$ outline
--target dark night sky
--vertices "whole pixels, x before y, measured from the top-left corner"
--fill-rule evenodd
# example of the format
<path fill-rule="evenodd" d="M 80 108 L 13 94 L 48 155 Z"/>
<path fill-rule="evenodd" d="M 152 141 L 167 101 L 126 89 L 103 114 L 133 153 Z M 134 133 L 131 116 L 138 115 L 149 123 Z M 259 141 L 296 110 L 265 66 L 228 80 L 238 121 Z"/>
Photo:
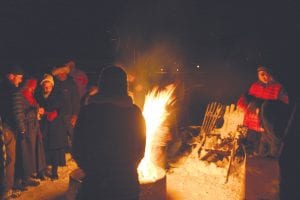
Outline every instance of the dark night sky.
<path fill-rule="evenodd" d="M 273 59 L 273 55 L 278 54 L 280 50 L 296 42 L 299 31 L 299 7 L 296 1 L 289 0 L 276 3 L 269 1 L 262 1 L 255 1 L 231 4 L 225 3 L 217 3 L 195 0 L 167 0 L 139 1 L 135 0 L 127 1 L 114 0 L 108 1 L 74 1 L 43 0 L 39 1 L 33 0 L 15 0 L 2 3 L 1 10 L 1 54 L 6 58 L 29 60 L 36 60 L 52 58 L 68 55 L 75 55 L 84 59 L 109 59 L 121 53 L 122 47 L 127 46 L 135 47 L 139 51 L 143 51 L 158 39 L 168 39 L 185 52 L 187 60 L 203 60 L 207 61 L 215 59 L 248 59 L 257 60 L 259 56 L 263 59 Z M 113 38 L 118 39 L 118 44 L 114 42 Z M 118 50 L 115 46 L 120 45 Z"/>
<path fill-rule="evenodd" d="M 229 102 L 236 99 L 240 93 L 247 89 L 248 84 L 256 78 L 255 69 L 258 63 L 271 64 L 281 76 L 284 84 L 293 85 L 297 78 L 296 71 L 298 62 L 300 26 L 300 6 L 296 0 L 276 1 L 253 1 L 234 3 L 194 0 L 155 0 L 149 1 L 131 0 L 80 1 L 76 0 L 12 0 L 0 2 L 0 12 L 0 41 L 1 65 L 21 63 L 30 71 L 42 71 L 53 66 L 61 60 L 70 57 L 78 59 L 78 67 L 90 72 L 108 62 L 115 60 L 121 60 L 129 65 L 143 64 L 137 70 L 156 70 L 162 66 L 167 66 L 172 70 L 178 67 L 190 78 L 205 84 L 205 89 L 197 94 L 210 96 L 214 98 L 223 97 L 223 100 Z M 201 69 L 205 76 L 196 73 L 192 73 L 196 65 L 200 65 Z"/>

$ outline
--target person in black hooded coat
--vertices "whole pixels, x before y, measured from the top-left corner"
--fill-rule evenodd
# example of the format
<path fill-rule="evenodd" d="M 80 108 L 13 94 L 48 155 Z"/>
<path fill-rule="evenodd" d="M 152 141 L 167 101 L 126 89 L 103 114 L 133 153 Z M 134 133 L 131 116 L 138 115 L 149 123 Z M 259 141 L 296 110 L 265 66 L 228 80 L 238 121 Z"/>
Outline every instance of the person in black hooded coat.
<path fill-rule="evenodd" d="M 67 127 L 65 123 L 64 117 L 65 111 L 65 101 L 63 101 L 63 97 L 59 90 L 54 87 L 54 81 L 52 76 L 48 74 L 45 74 L 43 80 L 41 81 L 42 91 L 37 92 L 37 99 L 41 107 L 45 108 L 45 113 L 41 119 L 41 129 L 43 136 L 43 140 L 45 149 L 46 157 L 46 163 L 51 166 L 51 173 L 50 177 L 54 180 L 54 179 L 58 179 L 58 175 L 57 171 L 59 166 L 65 166 L 66 164 L 65 154 L 67 146 Z"/>
<path fill-rule="evenodd" d="M 94 199 L 126 199 L 130 200 L 139 199 L 139 184 L 137 170 L 138 165 L 144 154 L 145 146 L 145 122 L 140 109 L 132 103 L 132 99 L 127 95 L 127 79 L 125 71 L 121 68 L 112 66 L 105 68 L 102 72 L 100 82 L 100 92 L 91 98 L 89 104 L 81 108 L 74 134 L 74 144 L 72 154 L 79 166 L 85 172 L 85 177 L 82 184 L 82 188 L 80 198 L 85 200 Z"/>

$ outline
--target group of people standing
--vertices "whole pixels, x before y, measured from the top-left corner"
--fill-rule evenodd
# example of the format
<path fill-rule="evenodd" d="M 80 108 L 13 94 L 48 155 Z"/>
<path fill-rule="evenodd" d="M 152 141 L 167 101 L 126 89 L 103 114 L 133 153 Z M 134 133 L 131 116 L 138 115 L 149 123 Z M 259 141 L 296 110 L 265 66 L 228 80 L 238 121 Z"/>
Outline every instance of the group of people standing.
<path fill-rule="evenodd" d="M 30 186 L 36 186 L 40 183 L 38 179 L 44 180 L 47 175 L 53 180 L 58 179 L 57 167 L 66 165 L 65 154 L 66 150 L 70 151 L 74 160 L 83 171 L 85 175 L 78 199 L 126 199 L 130 200 L 139 199 L 139 185 L 137 167 L 144 154 L 146 139 L 146 127 L 144 118 L 139 107 L 134 104 L 132 99 L 128 94 L 127 74 L 123 68 L 115 66 L 106 66 L 101 73 L 97 88 L 93 87 L 89 91 L 85 91 L 88 77 L 81 70 L 74 68 L 74 61 L 70 61 L 55 68 L 40 79 L 30 77 L 22 83 L 24 74 L 20 67 L 10 67 L 5 77 L 5 86 L 2 82 L 0 112 L 2 119 L 0 125 L 0 142 L 1 148 L 0 161 L 1 199 L 8 199 L 17 197 Z"/>
<path fill-rule="evenodd" d="M 81 190 L 78 199 L 139 199 L 139 185 L 137 167 L 144 154 L 145 146 L 146 127 L 145 120 L 139 107 L 135 105 L 128 92 L 127 74 L 121 67 L 109 66 L 103 69 L 99 77 L 98 89 L 86 92 L 87 76 L 78 71 L 71 78 L 70 73 L 74 70 L 75 63 L 70 61 L 53 69 L 51 73 L 45 74 L 41 79 L 29 78 L 22 84 L 24 72 L 18 67 L 11 67 L 5 75 L 5 82 L 1 83 L 0 124 L 0 161 L 1 199 L 8 199 L 17 196 L 29 186 L 35 186 L 40 183 L 34 177 L 43 180 L 47 175 L 53 180 L 58 179 L 57 167 L 66 165 L 65 154 L 67 147 L 72 150 L 72 156 L 85 174 Z M 290 187 L 291 174 L 288 169 L 290 150 L 293 145 L 284 148 L 282 143 L 287 143 L 299 128 L 294 119 L 298 112 L 294 109 L 290 113 L 290 99 L 282 85 L 273 78 L 270 68 L 260 65 L 257 69 L 258 80 L 252 84 L 247 92 L 241 96 L 237 103 L 237 107 L 245 112 L 244 125 L 249 129 L 245 143 L 248 154 L 273 158 L 280 158 L 282 180 L 281 181 L 281 197 L 290 196 L 289 193 L 298 194 L 296 187 Z"/>
<path fill-rule="evenodd" d="M 1 173 L 1 185 L 0 195 L 1 199 L 6 199 L 19 196 L 21 192 L 27 190 L 27 186 L 36 186 L 40 183 L 38 179 L 43 180 L 48 176 L 53 180 L 58 179 L 58 167 L 66 165 L 65 155 L 68 145 L 68 141 L 72 141 L 73 133 L 80 107 L 80 99 L 79 90 L 73 78 L 69 75 L 74 65 L 73 61 L 58 66 L 40 79 L 32 77 L 26 78 L 23 82 L 24 74 L 23 69 L 18 66 L 12 66 L 6 71 L 3 83 L 1 83 L 0 115 L 2 120 L 1 125 Z"/>

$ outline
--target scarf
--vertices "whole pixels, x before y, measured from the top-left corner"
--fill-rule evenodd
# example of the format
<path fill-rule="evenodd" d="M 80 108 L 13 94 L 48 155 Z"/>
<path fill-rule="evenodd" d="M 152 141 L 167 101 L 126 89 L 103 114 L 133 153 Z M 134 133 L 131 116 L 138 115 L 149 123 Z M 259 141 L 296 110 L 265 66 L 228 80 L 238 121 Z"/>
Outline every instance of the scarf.
<path fill-rule="evenodd" d="M 37 102 L 33 95 L 33 92 L 31 92 L 27 89 L 26 89 L 22 91 L 22 93 L 25 98 L 29 103 L 30 105 L 35 106 L 37 105 Z"/>

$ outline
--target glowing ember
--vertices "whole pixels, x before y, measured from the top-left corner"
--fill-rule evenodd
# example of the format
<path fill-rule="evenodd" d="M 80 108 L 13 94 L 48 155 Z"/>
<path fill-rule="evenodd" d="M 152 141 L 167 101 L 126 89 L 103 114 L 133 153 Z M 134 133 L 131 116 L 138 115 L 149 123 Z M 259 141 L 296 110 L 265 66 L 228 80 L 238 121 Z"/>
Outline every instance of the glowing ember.
<path fill-rule="evenodd" d="M 161 177 L 165 174 L 164 170 L 157 166 L 153 160 L 154 156 L 152 150 L 153 144 L 159 142 L 160 138 L 164 138 L 168 131 L 163 125 L 167 118 L 169 114 L 167 107 L 173 103 L 175 98 L 176 97 L 172 96 L 175 89 L 175 84 L 167 85 L 164 90 L 159 91 L 159 87 L 155 87 L 151 92 L 146 95 L 143 111 L 143 114 L 146 121 L 146 145 L 144 157 L 138 167 L 139 178 L 140 182 L 153 182 Z"/>

